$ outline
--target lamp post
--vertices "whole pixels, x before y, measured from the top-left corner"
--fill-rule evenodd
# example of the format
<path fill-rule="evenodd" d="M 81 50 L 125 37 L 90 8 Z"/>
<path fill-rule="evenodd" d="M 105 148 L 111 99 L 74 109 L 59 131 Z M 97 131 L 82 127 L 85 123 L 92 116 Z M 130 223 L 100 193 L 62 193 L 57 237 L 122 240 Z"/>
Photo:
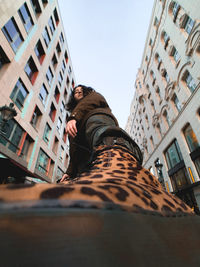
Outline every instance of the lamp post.
<path fill-rule="evenodd" d="M 158 176 L 159 176 L 158 178 L 159 182 L 163 185 L 164 188 L 164 180 L 162 170 L 163 165 L 164 164 L 160 163 L 160 161 L 158 157 L 155 162 L 155 166 L 157 170 Z"/>
<path fill-rule="evenodd" d="M 9 120 L 13 119 L 17 114 L 16 110 L 14 108 L 14 104 L 12 103 L 10 103 L 9 106 L 5 105 L 1 107 L 0 108 L 0 113 L 2 121 L 0 124 L 0 131 L 5 134 L 7 132 L 3 131 L 6 129 L 4 129 L 6 124 L 7 124 Z"/>

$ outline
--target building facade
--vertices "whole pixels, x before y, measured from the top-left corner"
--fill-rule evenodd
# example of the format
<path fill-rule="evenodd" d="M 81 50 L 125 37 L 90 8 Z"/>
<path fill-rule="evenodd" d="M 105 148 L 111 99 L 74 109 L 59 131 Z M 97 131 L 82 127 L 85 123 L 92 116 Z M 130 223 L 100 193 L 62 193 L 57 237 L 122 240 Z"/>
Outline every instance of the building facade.
<path fill-rule="evenodd" d="M 65 107 L 69 93 L 74 85 L 75 81 L 73 70 L 57 0 L 12 0 L 8 1 L 0 0 L 0 86 L 0 107 L 13 103 L 17 114 L 14 118 L 5 123 L 2 120 L 0 126 L 0 163 L 5 172 L 6 177 L 18 176 L 35 177 L 39 181 L 56 182 L 66 170 L 68 163 L 68 149 L 67 138 L 65 130 L 67 114 Z"/>
<path fill-rule="evenodd" d="M 157 176 L 165 188 L 169 191 L 174 193 L 180 197 L 193 207 L 200 206 L 200 98 L 200 15 L 199 11 L 200 7 L 200 0 L 193 0 L 189 1 L 185 0 L 178 1 L 166 0 L 155 0 L 142 60 L 135 84 L 135 94 L 132 102 L 126 130 L 140 146 L 144 154 L 144 167 L 148 169 Z"/>

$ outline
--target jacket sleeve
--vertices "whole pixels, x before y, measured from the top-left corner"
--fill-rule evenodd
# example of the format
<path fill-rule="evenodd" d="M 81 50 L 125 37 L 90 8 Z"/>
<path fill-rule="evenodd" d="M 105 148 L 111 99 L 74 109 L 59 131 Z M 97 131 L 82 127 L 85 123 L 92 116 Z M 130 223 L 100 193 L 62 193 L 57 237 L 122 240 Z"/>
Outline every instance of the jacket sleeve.
<path fill-rule="evenodd" d="M 109 108 L 109 107 L 104 97 L 100 94 L 96 92 L 93 92 L 86 96 L 82 99 L 80 101 L 74 109 L 71 114 L 68 120 L 70 120 L 74 119 L 78 122 L 80 122 L 87 113 L 96 108 L 105 108 L 105 107 Z"/>

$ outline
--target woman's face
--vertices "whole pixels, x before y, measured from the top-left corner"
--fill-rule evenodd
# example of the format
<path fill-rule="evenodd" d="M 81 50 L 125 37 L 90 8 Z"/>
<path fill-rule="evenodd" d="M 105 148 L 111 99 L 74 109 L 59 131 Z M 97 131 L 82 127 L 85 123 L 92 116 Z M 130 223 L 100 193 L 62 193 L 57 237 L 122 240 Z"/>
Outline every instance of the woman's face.
<path fill-rule="evenodd" d="M 77 102 L 80 101 L 83 97 L 83 91 L 82 87 L 77 87 L 74 92 L 74 97 Z"/>

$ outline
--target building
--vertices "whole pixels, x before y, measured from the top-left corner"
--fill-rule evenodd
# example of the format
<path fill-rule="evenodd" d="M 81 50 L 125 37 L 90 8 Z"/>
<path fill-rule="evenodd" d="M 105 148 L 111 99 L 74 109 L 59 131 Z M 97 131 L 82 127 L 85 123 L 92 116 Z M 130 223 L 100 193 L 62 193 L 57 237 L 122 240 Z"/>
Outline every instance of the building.
<path fill-rule="evenodd" d="M 200 71 L 200 0 L 193 0 L 189 1 L 185 0 L 178 1 L 166 0 L 155 0 L 145 46 L 142 60 L 135 83 L 135 94 L 131 105 L 129 118 L 127 123 L 126 130 L 139 145 L 142 149 L 144 154 L 144 167 L 148 169 L 154 174 L 158 176 L 163 185 L 168 191 L 173 192 L 196 209 L 196 203 L 200 208 Z"/>
<path fill-rule="evenodd" d="M 69 93 L 75 82 L 73 70 L 57 0 L 12 0 L 8 1 L 0 0 L 0 86 L 0 107 L 13 103 L 17 114 L 14 118 L 5 123 L 1 120 L 0 141 L 0 164 L 4 171 L 4 178 L 13 177 L 34 177 L 40 181 L 54 182 L 61 177 L 65 171 L 68 164 L 68 147 L 65 129 L 67 114 L 64 107 L 66 103 Z"/>

